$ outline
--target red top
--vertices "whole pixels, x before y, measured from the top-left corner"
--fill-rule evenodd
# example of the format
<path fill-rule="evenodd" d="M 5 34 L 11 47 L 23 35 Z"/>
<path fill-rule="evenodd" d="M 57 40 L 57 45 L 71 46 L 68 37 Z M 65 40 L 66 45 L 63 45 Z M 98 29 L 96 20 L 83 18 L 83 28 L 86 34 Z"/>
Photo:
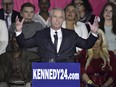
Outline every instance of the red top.
<path fill-rule="evenodd" d="M 112 71 L 110 71 L 110 68 L 107 63 L 106 67 L 105 67 L 103 71 L 101 67 L 103 66 L 103 60 L 100 58 L 96 59 L 92 59 L 89 65 L 85 71 L 85 65 L 87 60 L 86 56 L 86 52 L 84 49 L 83 52 L 82 50 L 80 54 L 77 58 L 77 61 L 81 63 L 81 73 L 87 73 L 87 74 L 91 79 L 91 80 L 95 81 L 93 82 L 99 85 L 103 84 L 105 80 L 106 80 L 108 76 L 114 78 L 115 80 L 116 74 L 116 70 L 115 66 L 116 60 L 112 51 L 109 51 L 110 57 L 110 64 L 112 68 Z"/>

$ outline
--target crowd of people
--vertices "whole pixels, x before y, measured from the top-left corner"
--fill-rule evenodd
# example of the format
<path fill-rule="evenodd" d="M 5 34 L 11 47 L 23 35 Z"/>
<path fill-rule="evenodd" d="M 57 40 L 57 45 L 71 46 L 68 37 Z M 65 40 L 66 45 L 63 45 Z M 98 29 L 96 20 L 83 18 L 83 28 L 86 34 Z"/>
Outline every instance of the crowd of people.
<path fill-rule="evenodd" d="M 63 9 L 55 7 L 49 11 L 50 5 L 50 0 L 38 0 L 38 8 L 41 10 L 35 14 L 35 7 L 32 3 L 28 2 L 21 5 L 20 12 L 13 10 L 14 2 L 13 0 L 2 0 L 0 12 L 0 69 L 0 87 L 20 87 L 18 86 L 27 87 L 31 87 L 32 78 L 32 74 L 31 67 L 32 62 L 67 62 L 65 63 L 71 62 L 76 63 L 76 62 L 80 63 L 81 67 L 80 81 L 81 87 L 116 87 L 116 70 L 115 66 L 116 58 L 116 5 L 116 0 L 109 0 L 105 5 L 100 13 L 99 17 L 93 14 L 91 5 L 88 0 L 74 0 Z"/>

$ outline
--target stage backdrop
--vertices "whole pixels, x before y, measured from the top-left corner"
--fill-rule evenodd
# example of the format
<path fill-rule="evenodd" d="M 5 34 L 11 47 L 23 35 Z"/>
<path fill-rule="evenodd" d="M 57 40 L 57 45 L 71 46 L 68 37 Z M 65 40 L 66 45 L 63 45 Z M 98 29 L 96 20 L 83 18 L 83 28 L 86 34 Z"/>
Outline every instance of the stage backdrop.
<path fill-rule="evenodd" d="M 100 13 L 102 8 L 104 5 L 108 0 L 89 0 L 93 8 L 93 12 L 94 14 L 99 15 L 99 13 Z M 33 3 L 36 7 L 36 13 L 37 11 L 38 13 L 39 9 L 37 5 L 38 5 L 37 1 L 39 0 L 14 0 L 15 3 L 14 8 L 15 10 L 20 11 L 20 7 L 23 3 L 28 2 L 29 2 Z M 57 7 L 64 8 L 67 4 L 71 2 L 73 0 L 50 0 L 51 4 L 50 10 L 51 9 L 54 7 Z M 0 0 L 0 5 L 1 3 L 1 1 L 3 0 Z M 0 7 L 1 9 L 1 4 Z"/>

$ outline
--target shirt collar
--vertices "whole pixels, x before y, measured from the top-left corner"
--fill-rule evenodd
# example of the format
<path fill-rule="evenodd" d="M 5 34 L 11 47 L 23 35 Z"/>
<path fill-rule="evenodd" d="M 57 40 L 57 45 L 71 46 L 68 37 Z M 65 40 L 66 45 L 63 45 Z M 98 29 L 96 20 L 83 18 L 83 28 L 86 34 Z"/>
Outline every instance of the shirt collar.
<path fill-rule="evenodd" d="M 62 32 L 61 31 L 61 27 L 60 29 L 56 30 L 55 30 L 50 27 L 50 30 L 53 35 L 57 30 L 57 32 L 58 33 Z"/>
<path fill-rule="evenodd" d="M 5 16 L 8 15 L 11 17 L 12 13 L 12 12 L 9 14 L 4 13 Z"/>

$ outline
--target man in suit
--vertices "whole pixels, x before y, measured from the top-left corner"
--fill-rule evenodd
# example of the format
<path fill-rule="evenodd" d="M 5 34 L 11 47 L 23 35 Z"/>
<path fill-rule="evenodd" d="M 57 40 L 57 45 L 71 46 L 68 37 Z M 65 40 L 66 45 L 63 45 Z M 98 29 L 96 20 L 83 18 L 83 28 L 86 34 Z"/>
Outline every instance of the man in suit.
<path fill-rule="evenodd" d="M 74 30 L 65 29 L 61 27 L 63 22 L 65 18 L 65 15 L 63 10 L 58 8 L 55 8 L 51 10 L 49 20 L 50 18 L 51 26 L 52 27 L 44 29 L 37 32 L 33 37 L 26 39 L 25 40 L 24 36 L 22 32 L 22 24 L 23 26 L 24 19 L 20 22 L 18 18 L 16 18 L 16 38 L 19 45 L 19 46 L 23 48 L 28 47 L 32 47 L 37 46 L 38 48 L 38 53 L 40 57 L 45 62 L 74 62 L 75 60 L 74 58 L 75 48 L 78 47 L 85 49 L 91 48 L 94 44 L 98 37 L 97 37 L 98 23 L 97 18 L 96 17 L 92 26 L 89 22 L 89 26 L 90 24 L 92 35 L 91 33 L 88 39 L 83 39 L 77 35 L 74 31 Z M 56 43 L 57 41 L 57 47 L 55 47 L 54 43 Z"/>
<path fill-rule="evenodd" d="M 19 12 L 18 12 L 14 10 L 13 11 L 14 1 L 12 0 L 2 0 L 2 3 L 1 4 L 2 8 L 0 10 L 0 19 L 8 21 L 8 22 L 6 23 L 8 30 L 10 26 L 14 21 L 15 23 L 16 16 L 18 16 L 20 18 L 21 17 Z"/>

